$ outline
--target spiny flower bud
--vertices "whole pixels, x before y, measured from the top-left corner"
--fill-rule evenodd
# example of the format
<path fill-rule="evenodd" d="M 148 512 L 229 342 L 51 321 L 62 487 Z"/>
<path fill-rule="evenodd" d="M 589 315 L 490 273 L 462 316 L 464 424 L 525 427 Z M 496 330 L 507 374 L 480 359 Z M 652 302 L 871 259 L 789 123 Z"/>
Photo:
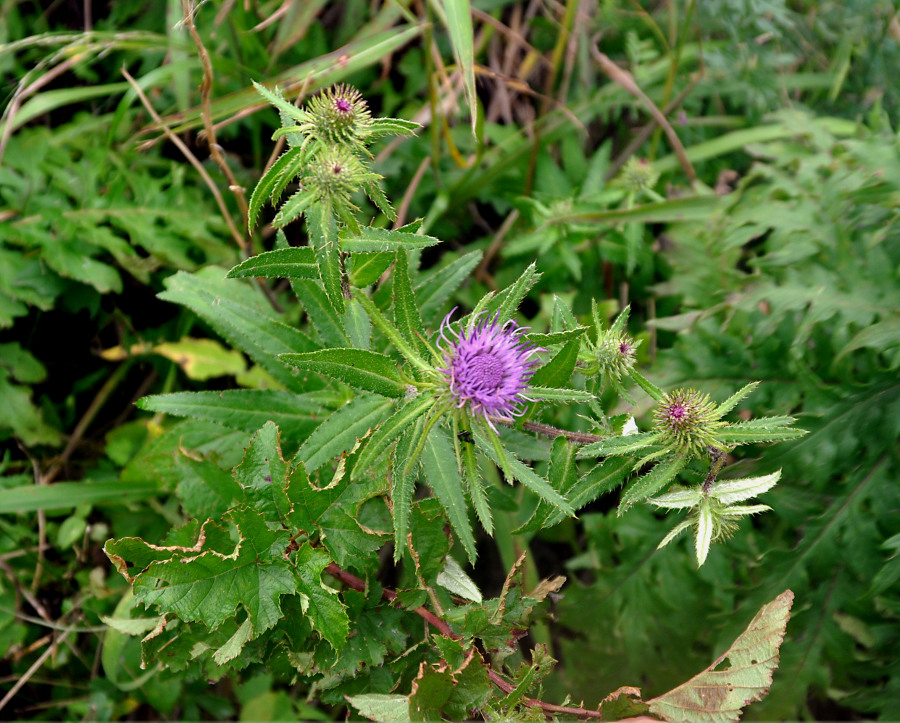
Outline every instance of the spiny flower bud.
<path fill-rule="evenodd" d="M 635 340 L 627 333 L 609 330 L 600 335 L 596 349 L 596 357 L 600 372 L 606 376 L 619 380 L 630 372 L 636 363 L 636 349 L 640 346 L 640 342 Z"/>
<path fill-rule="evenodd" d="M 652 189 L 657 183 L 659 176 L 654 167 L 645 159 L 639 159 L 635 157 L 631 157 L 624 166 L 621 172 L 621 179 L 627 190 L 634 192 L 646 191 Z"/>
<path fill-rule="evenodd" d="M 381 177 L 369 171 L 361 160 L 344 147 L 328 147 L 320 152 L 311 163 L 307 170 L 307 175 L 304 179 L 304 186 L 315 190 L 320 198 L 353 206 L 350 201 L 351 194 L 368 182 Z"/>
<path fill-rule="evenodd" d="M 725 425 L 718 418 L 716 405 L 710 400 L 709 396 L 692 389 L 679 389 L 665 395 L 655 413 L 655 429 L 660 443 L 671 448 L 679 454 L 690 457 L 702 455 L 707 446 L 716 446 L 715 431 Z"/>
<path fill-rule="evenodd" d="M 345 85 L 337 85 L 329 88 L 309 101 L 306 111 L 310 119 L 309 133 L 320 140 L 332 143 L 349 143 L 357 146 L 365 136 L 365 132 L 372 119 L 365 100 L 356 89 Z"/>

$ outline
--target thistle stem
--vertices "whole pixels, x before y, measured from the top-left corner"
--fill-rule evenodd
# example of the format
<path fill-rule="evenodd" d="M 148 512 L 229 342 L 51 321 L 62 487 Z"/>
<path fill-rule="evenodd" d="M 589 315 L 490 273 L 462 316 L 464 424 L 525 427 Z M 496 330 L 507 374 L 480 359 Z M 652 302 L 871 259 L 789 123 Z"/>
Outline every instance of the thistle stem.
<path fill-rule="evenodd" d="M 709 452 L 712 463 L 708 474 L 702 485 L 702 491 L 704 495 L 708 495 L 711 487 L 727 461 L 727 454 L 722 450 L 711 446 L 707 446 L 707 451 Z"/>
<path fill-rule="evenodd" d="M 589 444 L 603 441 L 607 437 L 591 434 L 566 430 L 542 423 L 529 421 L 525 421 L 522 426 L 525 430 L 554 439 L 560 436 L 564 436 L 570 441 L 579 444 Z M 490 418 L 493 423 L 511 427 L 514 426 L 514 422 L 497 418 Z"/>

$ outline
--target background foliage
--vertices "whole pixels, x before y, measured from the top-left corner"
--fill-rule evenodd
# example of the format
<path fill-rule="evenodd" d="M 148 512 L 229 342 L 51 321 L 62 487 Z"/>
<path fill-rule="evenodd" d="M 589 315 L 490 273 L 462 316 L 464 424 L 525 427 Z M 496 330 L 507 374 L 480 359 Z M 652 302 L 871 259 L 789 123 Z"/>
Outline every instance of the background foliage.
<path fill-rule="evenodd" d="M 38 5 L 7 0 L 0 57 L 6 103 L 0 134 L 0 442 L 3 448 L 0 508 L 0 628 L 6 713 L 25 718 L 338 718 L 347 711 L 343 694 L 378 688 L 378 662 L 399 657 L 423 633 L 396 609 L 397 639 L 359 635 L 346 658 L 348 685 L 294 683 L 281 668 L 240 660 L 221 668 L 177 650 L 187 675 L 141 668 L 141 609 L 100 549 L 108 538 L 139 538 L 184 545 L 199 521 L 223 513 L 232 500 L 222 497 L 250 444 L 275 444 L 265 418 L 226 425 L 136 410 L 138 397 L 167 392 L 256 390 L 281 430 L 280 447 L 292 456 L 329 411 L 346 400 L 324 386 L 283 404 L 292 377 L 245 343 L 274 320 L 328 342 L 328 320 L 311 301 L 299 306 L 284 282 L 228 287 L 223 307 L 209 302 L 228 268 L 278 243 L 270 225 L 245 233 L 249 193 L 275 155 L 270 137 L 280 119 L 252 88 L 251 79 L 278 84 L 293 98 L 345 80 L 362 90 L 375 112 L 422 122 L 419 138 L 380 143 L 374 164 L 403 221 L 423 218 L 424 232 L 445 242 L 422 251 L 418 301 L 432 313 L 474 306 L 484 293 L 511 285 L 536 258 L 541 274 L 521 306 L 519 319 L 540 332 L 550 328 L 563 300 L 579 322 L 590 323 L 590 298 L 602 299 L 608 319 L 629 302 L 642 373 L 664 388 L 692 385 L 720 401 L 751 380 L 763 380 L 745 412 L 799 416 L 805 439 L 738 455 L 733 470 L 783 471 L 783 482 L 764 498 L 775 509 L 742 527 L 699 571 L 688 538 L 653 552 L 672 522 L 648 506 L 618 517 L 615 495 L 530 538 L 512 536 L 536 504 L 517 489 L 495 486 L 495 537 L 477 537 L 478 563 L 466 573 L 495 600 L 521 552 L 524 590 L 557 574 L 569 578 L 560 595 L 507 600 L 510 627 L 539 603 L 550 610 L 507 655 L 506 665 L 548 700 L 582 700 L 590 708 L 621 685 L 641 685 L 647 697 L 665 692 L 727 648 L 762 605 L 788 587 L 797 595 L 772 693 L 745 713 L 760 718 L 900 718 L 900 671 L 894 651 L 900 633 L 900 505 L 895 478 L 900 432 L 900 243 L 895 225 L 900 187 L 895 82 L 900 28 L 892 2 L 825 3 L 750 0 L 695 3 L 332 3 L 76 4 Z M 348 501 L 367 521 L 358 554 L 379 548 L 391 529 L 378 490 L 356 489 Z M 669 119 L 686 152 L 681 160 L 641 98 L 591 50 L 596 45 Z M 440 510 L 420 499 L 409 524 L 446 554 Z M 658 181 L 629 187 L 626 161 L 646 158 Z M 441 19 L 470 16 L 474 32 L 469 64 L 465 39 Z M 542 409 L 542 420 L 575 428 L 577 408 Z M 366 596 L 345 588 L 340 603 L 366 621 Z M 387 266 L 373 254 L 372 267 L 352 267 L 357 279 L 375 281 Z M 239 632 L 234 618 L 217 631 L 219 647 Z M 310 548 L 304 569 L 321 573 L 319 551 Z M 511 698 L 500 712 L 525 716 L 528 709 Z M 295 223 L 284 240 L 296 246 L 306 235 Z M 317 631 L 334 644 L 347 634 L 339 628 Z M 475 142 L 469 107 L 481 107 Z M 559 665 L 542 667 L 542 643 Z M 393 588 L 416 587 L 408 580 L 381 579 Z M 538 468 L 551 454 L 530 446 Z M 471 679 L 467 689 L 484 693 L 488 682 Z"/>

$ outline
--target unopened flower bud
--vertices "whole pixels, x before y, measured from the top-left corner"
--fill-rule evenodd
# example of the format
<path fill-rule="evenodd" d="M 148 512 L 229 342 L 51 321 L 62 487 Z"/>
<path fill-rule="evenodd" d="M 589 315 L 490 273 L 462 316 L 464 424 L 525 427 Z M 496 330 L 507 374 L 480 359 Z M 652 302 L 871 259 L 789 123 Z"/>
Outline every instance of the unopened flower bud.
<path fill-rule="evenodd" d="M 691 389 L 679 389 L 665 395 L 655 413 L 655 430 L 658 434 L 660 443 L 674 449 L 677 453 L 687 456 L 698 456 L 704 453 L 707 446 L 716 446 L 715 431 L 725 424 L 718 419 L 716 412 L 717 407 L 708 396 Z"/>

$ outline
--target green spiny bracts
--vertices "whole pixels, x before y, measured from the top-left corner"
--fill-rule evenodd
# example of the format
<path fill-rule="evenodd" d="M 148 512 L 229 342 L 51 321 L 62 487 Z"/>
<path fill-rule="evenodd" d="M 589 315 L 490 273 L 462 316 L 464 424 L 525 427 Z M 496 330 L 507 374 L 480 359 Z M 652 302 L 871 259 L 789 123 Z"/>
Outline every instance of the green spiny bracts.
<path fill-rule="evenodd" d="M 640 342 L 635 340 L 627 333 L 615 329 L 611 329 L 601 334 L 596 347 L 596 360 L 601 374 L 608 378 L 619 381 L 630 373 L 636 363 L 636 349 L 640 346 Z"/>
<path fill-rule="evenodd" d="M 304 130 L 311 136 L 322 141 L 336 144 L 347 143 L 356 147 L 362 147 L 364 138 L 368 135 L 367 131 L 372 122 L 366 101 L 356 89 L 344 84 L 328 88 L 308 102 L 306 112 L 308 117 L 307 126 Z"/>
<path fill-rule="evenodd" d="M 654 167 L 645 159 L 640 159 L 633 157 L 628 160 L 622 169 L 620 176 L 621 181 L 627 190 L 636 193 L 642 191 L 652 190 L 658 181 L 659 176 Z"/>
<path fill-rule="evenodd" d="M 717 405 L 710 400 L 709 396 L 692 389 L 678 389 L 665 395 L 655 413 L 655 430 L 659 442 L 684 457 L 695 457 L 703 455 L 708 447 L 717 447 L 716 431 L 725 425 L 717 411 Z"/>
<path fill-rule="evenodd" d="M 307 174 L 303 179 L 303 186 L 313 190 L 320 199 L 355 208 L 351 201 L 351 195 L 358 189 L 368 183 L 380 180 L 381 176 L 369 171 L 365 163 L 345 147 L 334 146 L 321 149 L 307 169 Z"/>

